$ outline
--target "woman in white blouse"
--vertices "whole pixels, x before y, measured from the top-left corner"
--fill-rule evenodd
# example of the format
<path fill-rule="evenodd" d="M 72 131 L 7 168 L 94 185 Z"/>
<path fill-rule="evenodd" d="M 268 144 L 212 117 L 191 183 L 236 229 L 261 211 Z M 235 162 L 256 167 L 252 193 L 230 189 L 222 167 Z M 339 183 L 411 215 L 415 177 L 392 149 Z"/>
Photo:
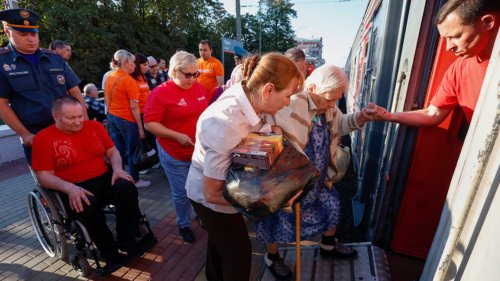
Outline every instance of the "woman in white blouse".
<path fill-rule="evenodd" d="M 186 184 L 186 190 L 195 210 L 203 222 L 208 233 L 206 276 L 208 280 L 249 280 L 251 257 L 251 245 L 243 218 L 223 197 L 222 191 L 232 159 L 231 152 L 250 132 L 259 132 L 263 126 L 260 115 L 266 113 L 273 114 L 290 103 L 290 97 L 301 89 L 303 84 L 303 76 L 291 60 L 278 53 L 269 53 L 261 58 L 257 55 L 250 58 L 245 62 L 243 69 L 245 80 L 229 89 L 201 115 L 197 124 L 195 148 Z"/>

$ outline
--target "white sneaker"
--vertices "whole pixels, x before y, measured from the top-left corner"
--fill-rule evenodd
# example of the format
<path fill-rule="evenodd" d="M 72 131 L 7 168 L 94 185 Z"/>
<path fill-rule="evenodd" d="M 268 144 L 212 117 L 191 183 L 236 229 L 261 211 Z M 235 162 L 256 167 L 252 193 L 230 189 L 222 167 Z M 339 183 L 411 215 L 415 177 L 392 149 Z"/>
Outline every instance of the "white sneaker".
<path fill-rule="evenodd" d="M 148 173 L 149 173 L 150 169 L 146 169 L 146 170 L 139 171 L 139 174 L 144 175 Z"/>
<path fill-rule="evenodd" d="M 153 166 L 151 167 L 154 168 L 160 168 L 160 163 L 158 163 Z"/>
<path fill-rule="evenodd" d="M 151 185 L 151 181 L 148 181 L 140 179 L 141 180 L 138 180 L 135 184 L 137 188 L 142 188 L 147 187 Z"/>

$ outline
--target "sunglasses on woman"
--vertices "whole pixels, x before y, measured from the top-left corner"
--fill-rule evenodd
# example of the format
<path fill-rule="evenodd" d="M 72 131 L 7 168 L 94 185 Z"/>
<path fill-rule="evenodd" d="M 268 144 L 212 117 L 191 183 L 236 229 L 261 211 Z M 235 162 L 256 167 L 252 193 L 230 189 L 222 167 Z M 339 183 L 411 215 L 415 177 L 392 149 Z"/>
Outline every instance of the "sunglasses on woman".
<path fill-rule="evenodd" d="M 180 70 L 177 70 L 184 75 L 186 79 L 189 79 L 193 77 L 194 78 L 198 78 L 200 76 L 200 72 L 199 71 L 193 72 L 195 73 L 190 73 L 184 72 Z"/>

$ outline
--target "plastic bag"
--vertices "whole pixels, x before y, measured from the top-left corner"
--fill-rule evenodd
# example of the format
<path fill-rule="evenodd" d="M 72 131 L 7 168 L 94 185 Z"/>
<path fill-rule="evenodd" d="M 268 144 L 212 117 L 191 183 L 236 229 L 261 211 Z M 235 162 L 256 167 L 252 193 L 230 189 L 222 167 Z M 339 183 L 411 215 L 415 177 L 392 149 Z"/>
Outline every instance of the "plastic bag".
<path fill-rule="evenodd" d="M 336 176 L 332 179 L 334 183 L 338 182 L 344 177 L 347 172 L 347 171 L 350 161 L 351 156 L 350 155 L 350 148 L 347 146 L 338 145 L 337 147 L 336 154 L 336 164 L 338 172 Z"/>
<path fill-rule="evenodd" d="M 140 171 L 152 168 L 152 166 L 156 165 L 159 161 L 158 153 L 145 139 L 141 139 L 136 148 L 134 152 L 133 159 L 134 170 Z"/>
<path fill-rule="evenodd" d="M 281 153 L 270 170 L 258 170 L 235 166 L 231 167 L 223 190 L 223 194 L 226 200 L 232 204 L 240 213 L 252 219 L 262 219 L 275 212 L 282 207 L 299 192 L 303 191 L 302 197 L 307 191 L 304 189 L 315 184 L 319 176 L 319 172 L 304 155 L 299 152 L 289 144 Z"/>

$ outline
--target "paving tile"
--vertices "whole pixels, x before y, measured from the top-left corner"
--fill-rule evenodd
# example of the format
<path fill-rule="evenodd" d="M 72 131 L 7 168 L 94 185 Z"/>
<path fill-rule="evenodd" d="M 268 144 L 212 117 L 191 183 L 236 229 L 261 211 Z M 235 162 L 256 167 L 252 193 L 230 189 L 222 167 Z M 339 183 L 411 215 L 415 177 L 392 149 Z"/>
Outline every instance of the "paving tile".
<path fill-rule="evenodd" d="M 137 276 L 134 280 L 135 281 L 146 281 L 151 280 L 151 275 L 147 272 L 141 272 L 141 274 Z"/>
<path fill-rule="evenodd" d="M 115 272 L 111 276 L 102 277 L 92 274 L 89 279 L 80 277 L 66 262 L 48 257 L 43 250 L 32 227 L 27 208 L 27 195 L 34 187 L 34 180 L 28 172 L 7 178 L 0 176 L 0 212 L 2 216 L 0 220 L 0 270 L 0 280 L 135 280 L 177 280 L 195 277 L 197 273 L 191 271 L 200 269 L 205 256 L 203 244 L 206 244 L 206 233 L 200 229 L 198 223 L 193 220 L 192 227 L 197 240 L 194 244 L 184 243 L 179 236 L 175 220 L 175 214 L 168 185 L 162 172 L 158 170 L 150 175 L 154 186 L 139 190 L 141 210 L 145 213 L 155 234 L 159 241 L 143 258 L 134 263 Z"/>
<path fill-rule="evenodd" d="M 139 276 L 141 272 L 142 271 L 140 271 L 136 269 L 130 269 L 123 277 L 123 279 L 129 280 L 133 280 Z"/>

